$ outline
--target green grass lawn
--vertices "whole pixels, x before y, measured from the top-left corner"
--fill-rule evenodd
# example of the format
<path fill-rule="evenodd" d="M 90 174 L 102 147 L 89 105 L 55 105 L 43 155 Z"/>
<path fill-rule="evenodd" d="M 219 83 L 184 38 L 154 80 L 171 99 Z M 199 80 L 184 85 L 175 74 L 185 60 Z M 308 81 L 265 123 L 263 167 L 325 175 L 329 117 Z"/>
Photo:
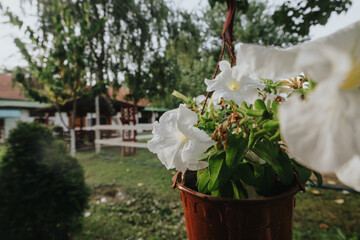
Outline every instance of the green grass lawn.
<path fill-rule="evenodd" d="M 170 188 L 172 175 L 176 172 L 166 170 L 166 168 L 160 165 L 155 155 L 146 150 L 138 150 L 137 156 L 129 157 L 122 157 L 119 148 L 111 148 L 100 154 L 104 157 L 98 157 L 94 156 L 93 152 L 82 152 L 78 153 L 78 159 L 84 168 L 87 184 L 92 188 L 93 194 L 88 211 L 91 215 L 85 218 L 83 232 L 79 235 L 74 237 L 75 240 L 85 240 L 99 239 L 108 240 L 112 239 L 116 240 L 127 239 L 186 239 L 186 233 L 184 220 L 182 214 L 182 207 L 178 191 Z M 100 201 L 104 196 L 107 200 L 106 204 Z"/>
<path fill-rule="evenodd" d="M 84 169 L 87 183 L 92 189 L 93 194 L 88 211 L 90 215 L 84 219 L 84 228 L 82 234 L 74 237 L 75 240 L 84 240 L 101 239 L 105 240 L 134 239 L 186 239 L 186 233 L 181 203 L 178 191 L 170 188 L 172 175 L 176 172 L 167 170 L 160 164 L 155 155 L 144 149 L 138 150 L 137 155 L 130 157 L 122 157 L 119 148 L 109 148 L 102 152 L 102 157 L 95 156 L 92 151 L 79 152 L 77 156 Z M 345 194 L 337 190 L 328 190 L 308 187 L 306 194 L 298 193 L 297 198 L 294 221 L 294 239 L 317 239 L 333 239 L 337 240 L 350 239 L 354 240 L 360 238 L 360 194 Z M 335 199 L 344 199 L 344 204 L 335 203 Z M 313 190 L 318 190 L 314 195 Z"/>

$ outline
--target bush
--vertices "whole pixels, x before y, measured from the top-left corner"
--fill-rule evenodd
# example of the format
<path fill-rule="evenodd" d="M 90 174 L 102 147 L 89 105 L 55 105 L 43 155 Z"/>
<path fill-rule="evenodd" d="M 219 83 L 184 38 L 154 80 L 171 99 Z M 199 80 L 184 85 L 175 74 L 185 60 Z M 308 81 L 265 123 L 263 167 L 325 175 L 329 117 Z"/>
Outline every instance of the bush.
<path fill-rule="evenodd" d="M 83 214 L 89 198 L 89 189 L 85 186 L 83 170 L 76 159 L 70 156 L 64 143 L 54 137 L 49 129 L 44 127 L 37 123 L 20 123 L 11 132 L 7 141 L 7 148 L 4 153 L 0 167 L 0 239 L 5 240 L 36 240 L 59 240 L 68 239 L 68 234 L 73 234 L 81 230 Z"/>

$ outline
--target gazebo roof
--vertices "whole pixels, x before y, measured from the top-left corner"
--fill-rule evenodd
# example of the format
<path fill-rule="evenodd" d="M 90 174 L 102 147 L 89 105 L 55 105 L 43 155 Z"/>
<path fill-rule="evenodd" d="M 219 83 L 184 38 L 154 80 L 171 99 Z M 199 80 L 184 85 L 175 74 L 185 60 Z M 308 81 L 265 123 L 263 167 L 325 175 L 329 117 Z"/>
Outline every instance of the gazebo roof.
<path fill-rule="evenodd" d="M 80 98 L 82 99 L 77 99 L 77 116 L 86 116 L 87 113 L 95 113 L 95 99 L 91 98 Z M 101 115 L 110 116 L 112 115 L 107 102 L 104 96 L 100 96 L 99 102 L 100 106 L 100 113 Z M 131 104 L 123 101 L 115 100 L 111 100 L 111 101 L 116 112 L 120 112 L 122 107 L 129 107 L 134 106 Z M 60 111 L 63 112 L 69 113 L 72 111 L 73 107 L 73 101 L 71 100 L 67 101 L 64 105 L 60 106 Z M 52 113 L 57 112 L 57 110 L 56 106 L 50 106 L 52 107 L 40 108 L 36 110 L 40 112 L 45 112 Z"/>

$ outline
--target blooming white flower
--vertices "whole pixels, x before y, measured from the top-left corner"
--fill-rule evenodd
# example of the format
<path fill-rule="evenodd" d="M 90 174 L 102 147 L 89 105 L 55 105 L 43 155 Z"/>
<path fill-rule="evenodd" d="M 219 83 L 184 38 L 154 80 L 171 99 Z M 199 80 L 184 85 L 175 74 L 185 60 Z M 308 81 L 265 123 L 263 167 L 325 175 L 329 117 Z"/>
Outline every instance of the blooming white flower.
<path fill-rule="evenodd" d="M 208 163 L 203 161 L 198 161 L 197 158 L 215 143 L 205 132 L 193 126 L 197 123 L 197 114 L 188 109 L 184 105 L 180 105 L 178 109 L 171 110 L 163 114 L 159 120 L 160 121 L 153 124 L 153 132 L 154 137 L 148 143 L 148 147 L 150 151 L 157 154 L 161 162 L 169 169 L 175 168 L 184 173 L 187 169 L 192 170 L 196 170 L 204 168 L 208 166 Z"/>
<path fill-rule="evenodd" d="M 214 80 L 205 79 L 205 83 L 207 86 L 207 91 L 210 92 L 214 91 L 213 95 L 214 101 L 219 102 L 221 98 L 228 101 L 233 99 L 239 106 L 244 101 L 250 103 L 256 100 L 258 93 L 258 88 L 262 89 L 264 86 L 258 81 L 250 77 L 247 73 L 245 68 L 238 66 L 231 67 L 229 62 L 224 60 L 219 63 L 219 67 L 221 72 Z"/>
<path fill-rule="evenodd" d="M 213 109 L 214 110 L 220 109 L 222 108 L 219 102 L 214 102 L 214 100 L 213 96 L 211 96 L 210 101 L 208 103 L 208 111 Z"/>
<path fill-rule="evenodd" d="M 288 102 L 282 105 L 279 111 L 280 126 L 282 135 L 291 153 L 297 161 L 321 173 L 336 173 L 342 182 L 358 190 L 360 189 L 360 162 L 359 158 L 360 154 L 360 53 L 360 21 L 327 37 L 300 45 L 294 48 L 282 50 L 275 48 L 268 48 L 242 45 L 238 59 L 247 59 L 246 63 L 251 72 L 256 73 L 261 77 L 270 78 L 294 77 L 297 73 L 304 72 L 313 81 L 318 82 L 315 90 L 308 95 L 304 102 L 295 96 L 289 98 Z M 253 58 L 248 54 L 254 54 Z"/>
<path fill-rule="evenodd" d="M 206 96 L 204 95 L 200 95 L 198 96 L 193 98 L 193 99 L 195 102 L 196 103 L 196 107 L 201 111 L 201 110 L 203 106 L 204 100 L 205 102 Z"/>
<path fill-rule="evenodd" d="M 200 95 L 194 98 L 194 99 L 197 105 L 200 105 L 202 107 L 201 105 L 204 101 L 206 98 L 206 96 L 204 95 Z"/>

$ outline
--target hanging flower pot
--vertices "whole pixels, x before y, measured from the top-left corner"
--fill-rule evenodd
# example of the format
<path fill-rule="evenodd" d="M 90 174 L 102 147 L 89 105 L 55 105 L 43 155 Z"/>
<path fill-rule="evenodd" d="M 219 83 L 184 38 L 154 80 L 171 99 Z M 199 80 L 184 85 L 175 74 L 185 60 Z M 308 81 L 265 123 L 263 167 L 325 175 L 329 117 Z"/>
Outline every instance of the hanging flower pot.
<path fill-rule="evenodd" d="M 305 191 L 303 186 L 313 173 L 321 185 L 321 173 L 336 173 L 342 182 L 356 189 L 360 189 L 359 174 L 360 165 L 359 138 L 360 125 L 358 119 L 360 97 L 359 50 L 360 22 L 326 38 L 285 50 L 245 44 L 241 45 L 235 59 L 232 44 L 233 38 L 232 31 L 236 4 L 235 0 L 227 0 L 228 11 L 223 30 L 223 44 L 220 58 L 212 80 L 204 80 L 207 87 L 207 97 L 191 98 L 177 92 L 173 94 L 185 101 L 178 108 L 164 113 L 158 122 L 154 122 L 153 139 L 147 143 L 149 150 L 157 155 L 168 169 L 178 169 L 178 174 L 174 177 L 173 185 L 179 188 L 183 205 L 189 239 L 225 239 L 290 240 L 292 236 L 292 221 L 295 204 L 295 195 L 300 190 Z M 229 51 L 230 61 L 222 60 L 226 46 Z M 347 38 L 349 44 L 338 44 Z M 298 75 L 303 72 L 310 75 Z"/>
<path fill-rule="evenodd" d="M 292 239 L 292 234 L 293 216 L 295 204 L 295 196 L 301 188 L 296 182 L 291 189 L 281 194 L 270 197 L 254 199 L 240 199 L 220 198 L 214 197 L 200 193 L 189 188 L 180 183 L 175 183 L 179 189 L 183 205 L 186 227 L 189 240 L 205 239 L 210 240 L 226 239 L 233 240 L 249 240 L 253 239 L 260 240 L 281 240 Z"/>

